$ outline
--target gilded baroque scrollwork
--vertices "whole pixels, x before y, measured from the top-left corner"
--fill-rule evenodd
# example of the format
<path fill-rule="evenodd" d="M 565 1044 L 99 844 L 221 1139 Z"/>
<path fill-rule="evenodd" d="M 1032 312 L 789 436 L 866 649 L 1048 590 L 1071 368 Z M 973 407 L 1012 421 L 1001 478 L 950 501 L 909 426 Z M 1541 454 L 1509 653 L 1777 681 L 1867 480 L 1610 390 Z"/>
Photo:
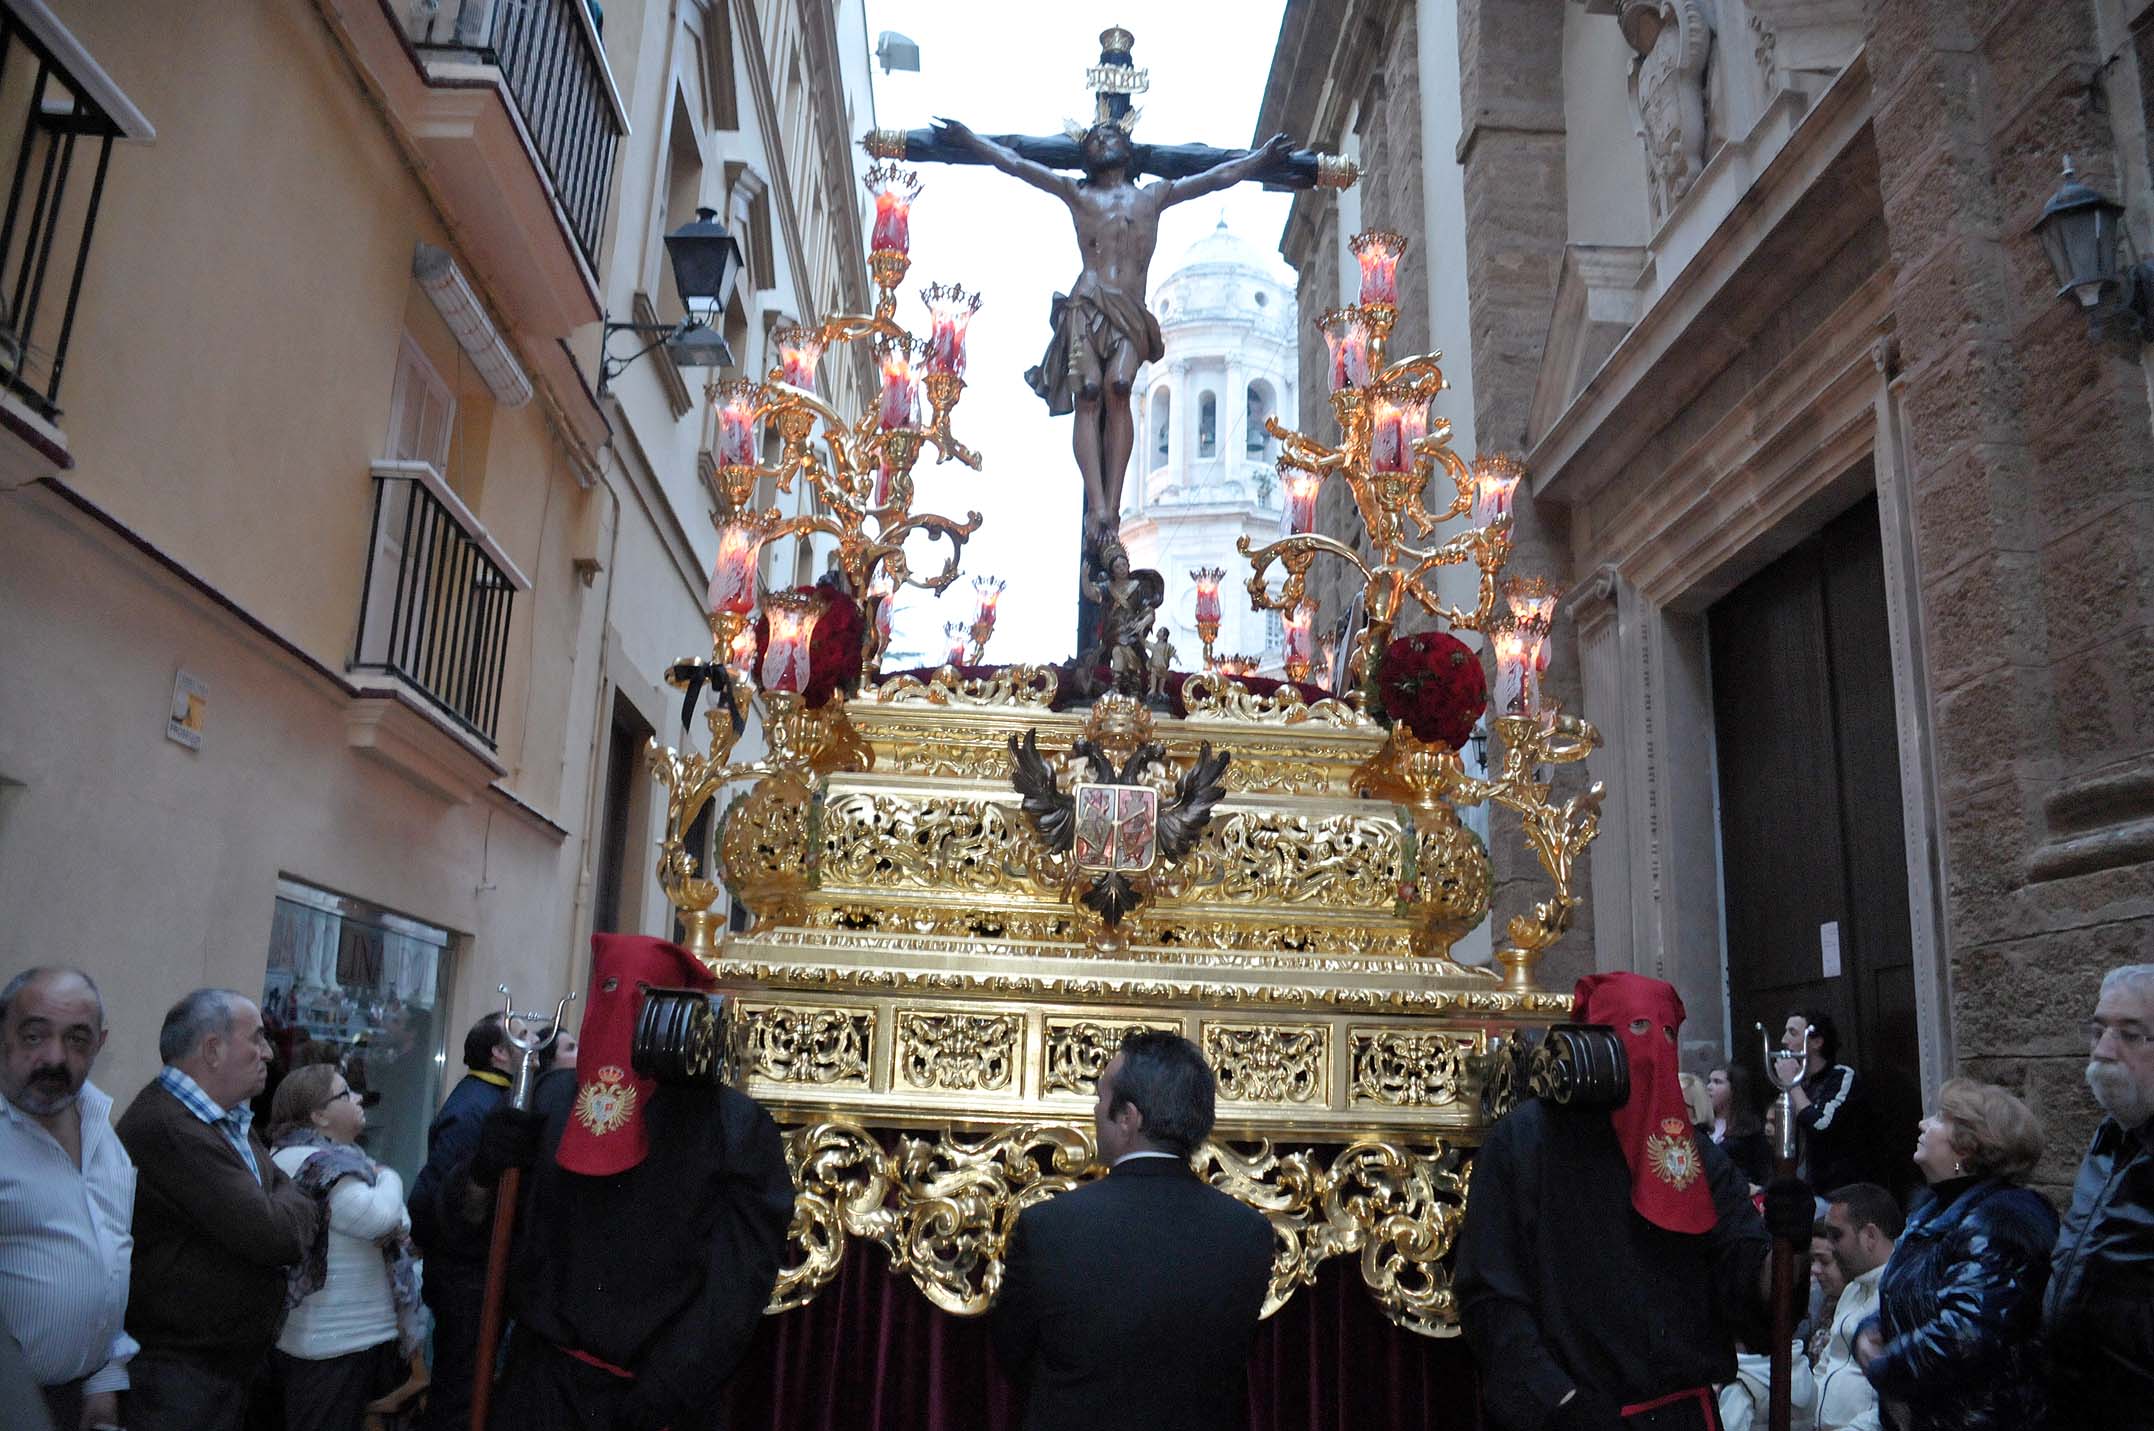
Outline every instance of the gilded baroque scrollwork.
<path fill-rule="evenodd" d="M 1017 664 L 997 669 L 986 677 L 964 677 L 951 667 L 943 667 L 924 679 L 906 674 L 879 683 L 872 689 L 871 700 L 881 704 L 923 704 L 943 706 L 1005 706 L 1044 709 L 1051 708 L 1057 694 L 1059 678 L 1054 668 Z"/>
<path fill-rule="evenodd" d="M 820 1085 L 867 1085 L 874 1034 L 874 1011 L 864 1009 L 770 1005 L 743 1005 L 736 1009 L 737 1064 L 748 1077 L 764 1077 L 778 1082 Z"/>
<path fill-rule="evenodd" d="M 1275 1154 L 1267 1143 L 1248 1153 L 1210 1143 L 1198 1154 L 1197 1169 L 1215 1186 L 1267 1214 L 1277 1238 L 1273 1276 L 1263 1313 L 1268 1316 L 1284 1304 L 1298 1287 L 1312 1283 L 1323 1260 L 1357 1252 L 1362 1277 L 1394 1323 L 1422 1335 L 1445 1336 L 1456 1333 L 1456 1303 L 1442 1259 L 1448 1255 L 1464 1212 L 1469 1173 L 1456 1151 L 1440 1143 L 1427 1151 L 1381 1140 L 1361 1140 L 1347 1146 L 1326 1167 L 1306 1152 Z"/>
<path fill-rule="evenodd" d="M 1089 1132 L 1057 1125 L 1023 1124 L 984 1139 L 901 1137 L 891 1150 L 854 1122 L 828 1121 L 786 1131 L 784 1143 L 798 1194 L 790 1242 L 794 1257 L 783 1267 L 766 1312 L 777 1313 L 804 1305 L 835 1275 L 851 1237 L 875 1242 L 934 1304 L 961 1316 L 985 1312 L 999 1286 L 1008 1231 L 1022 1209 L 1075 1185 L 1094 1159 Z"/>
<path fill-rule="evenodd" d="M 1345 728 L 1373 725 L 1372 721 L 1345 701 L 1325 697 L 1311 703 L 1293 685 L 1286 685 L 1269 694 L 1253 694 L 1243 682 L 1199 672 L 1187 677 L 1182 688 L 1182 700 L 1189 719 L 1227 720 L 1286 725 L 1316 723 Z"/>
<path fill-rule="evenodd" d="M 1297 968 L 1312 958 L 1340 955 L 1397 956 L 1411 952 L 1413 935 L 1407 927 L 1387 928 L 1363 921 L 1337 924 L 1199 917 L 1172 907 L 1140 916 L 1130 945 L 1114 957 L 1149 962 L 1187 960 L 1194 951 L 1207 961 Z M 912 935 L 1001 938 L 1056 943 L 1083 938 L 1081 923 L 1061 910 L 1033 911 L 928 905 L 903 906 L 846 899 L 810 911 L 806 927 L 862 932 L 883 931 Z M 1494 977 L 1488 970 L 1470 966 L 1450 966 L 1447 975 L 1479 980 Z M 1212 955 L 1246 952 L 1250 958 L 1223 962 Z M 1079 956 L 1088 952 L 1080 946 L 1068 951 Z"/>
<path fill-rule="evenodd" d="M 897 1016 L 898 1066 L 903 1083 L 916 1088 L 1000 1090 L 1010 1087 L 1018 1061 L 1024 1020 L 1017 1014 L 978 1014 L 901 1010 Z"/>
<path fill-rule="evenodd" d="M 850 792 L 830 797 L 823 809 L 820 877 L 824 883 L 984 892 L 1008 888 L 1012 882 L 1004 863 L 1017 834 L 1006 807 L 986 798 L 964 796 L 913 798 Z"/>
<path fill-rule="evenodd" d="M 788 1129 L 783 1140 L 798 1192 L 789 1252 L 766 1312 L 775 1314 L 804 1305 L 835 1277 L 851 1239 L 874 1242 L 934 1304 L 960 1316 L 984 1313 L 999 1290 L 1009 1231 L 1024 1209 L 1074 1186 L 1094 1170 L 1094 1148 L 1088 1130 L 1030 1122 L 982 1139 L 902 1137 L 886 1148 L 871 1132 L 849 1121 L 831 1120 Z M 1194 1166 L 1210 1183 L 1265 1214 L 1276 1235 L 1273 1273 L 1262 1312 L 1273 1314 L 1332 1257 L 1357 1254 L 1360 1273 L 1393 1323 L 1425 1336 L 1453 1335 L 1457 1310 L 1442 1259 L 1448 1255 L 1463 1213 L 1469 1176 L 1456 1149 L 1439 1142 L 1425 1148 L 1366 1138 L 1352 1143 L 1326 1163 L 1308 1151 L 1275 1153 L 1268 1142 L 1248 1151 L 1213 1143 L 1200 1150 Z"/>
<path fill-rule="evenodd" d="M 1135 1028 L 1173 1029 L 1175 1025 L 1162 1021 L 1065 1019 L 1049 1018 L 1046 1027 L 1043 1090 L 1048 1093 L 1095 1094 L 1099 1075 L 1115 1054 L 1124 1034 Z"/>
<path fill-rule="evenodd" d="M 1217 1077 L 1220 1096 L 1229 1100 L 1278 1103 L 1309 1103 L 1323 1097 L 1329 1049 L 1328 1029 L 1320 1026 L 1212 1023 L 1203 1027 L 1203 1049 Z"/>
<path fill-rule="evenodd" d="M 1438 1107 L 1457 1103 L 1471 1088 L 1477 1041 L 1473 1035 L 1441 1032 L 1413 1033 L 1397 1030 L 1355 1028 L 1349 1036 L 1351 1102 L 1397 1107 Z"/>
<path fill-rule="evenodd" d="M 1404 841 L 1398 820 L 1355 815 L 1305 816 L 1270 810 L 1234 809 L 1224 812 L 1205 833 L 1194 856 L 1188 883 L 1205 887 L 1205 902 L 1243 903 L 1261 901 L 1344 909 L 1387 910 L 1396 902 L 1406 863 Z"/>

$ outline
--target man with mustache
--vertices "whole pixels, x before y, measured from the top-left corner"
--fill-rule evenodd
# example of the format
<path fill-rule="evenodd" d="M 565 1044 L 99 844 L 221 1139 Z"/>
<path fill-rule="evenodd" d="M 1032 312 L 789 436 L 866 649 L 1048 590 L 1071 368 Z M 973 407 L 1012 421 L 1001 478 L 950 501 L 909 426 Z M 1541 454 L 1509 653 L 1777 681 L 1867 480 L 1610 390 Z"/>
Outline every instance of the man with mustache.
<path fill-rule="evenodd" d="M 39 1383 L 56 1431 L 120 1425 L 118 1394 L 128 1386 L 128 1364 L 137 1347 L 122 1327 L 130 1286 L 135 1169 L 110 1122 L 111 1099 L 88 1079 L 107 1034 L 102 998 L 88 975 L 67 968 L 32 968 L 12 978 L 0 992 L 0 1091 L 6 1098 L 0 1105 L 0 1326 L 22 1349 L 30 1376 Z"/>
<path fill-rule="evenodd" d="M 2082 1162 L 2069 1212 L 2062 1222 L 2043 1311 L 2050 1360 L 2052 1408 L 2057 1426 L 2102 1426 L 2108 1431 L 2154 1428 L 2154 1223 L 2154 982 L 2154 963 L 2113 968 L 2102 981 L 2096 1012 L 2085 1027 L 2090 1051 L 2085 1080 L 2105 1115 Z"/>

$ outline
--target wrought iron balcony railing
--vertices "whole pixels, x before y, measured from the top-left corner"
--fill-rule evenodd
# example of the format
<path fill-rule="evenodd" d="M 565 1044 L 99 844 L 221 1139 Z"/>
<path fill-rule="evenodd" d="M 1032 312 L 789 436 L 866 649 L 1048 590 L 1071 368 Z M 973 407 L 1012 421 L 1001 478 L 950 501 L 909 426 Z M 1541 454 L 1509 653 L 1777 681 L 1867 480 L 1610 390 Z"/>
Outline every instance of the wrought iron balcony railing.
<path fill-rule="evenodd" d="M 59 416 L 58 395 L 114 140 L 154 138 L 151 127 L 42 2 L 9 0 L 0 13 L 0 156 L 12 151 L 15 160 L 0 225 L 0 384 L 49 422 Z M 78 181 L 89 168 L 87 188 Z"/>
<path fill-rule="evenodd" d="M 454 723 L 492 748 L 495 744 L 513 600 L 529 583 L 428 463 L 379 463 L 373 532 L 354 670 L 380 670 L 396 675 L 427 698 Z"/>
<path fill-rule="evenodd" d="M 496 67 L 587 261 L 596 269 L 601 225 L 622 128 L 612 104 L 610 74 L 587 0 L 409 0 L 405 28 L 414 48 L 431 58 L 464 59 Z"/>

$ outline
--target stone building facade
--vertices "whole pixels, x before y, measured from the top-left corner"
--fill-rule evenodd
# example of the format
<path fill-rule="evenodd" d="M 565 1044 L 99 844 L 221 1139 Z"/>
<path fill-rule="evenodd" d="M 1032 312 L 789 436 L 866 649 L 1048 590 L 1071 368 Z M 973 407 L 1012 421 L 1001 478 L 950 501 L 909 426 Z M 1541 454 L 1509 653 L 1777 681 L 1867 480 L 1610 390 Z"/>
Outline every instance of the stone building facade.
<path fill-rule="evenodd" d="M 1361 199 L 1302 198 L 1282 242 L 1312 312 L 1340 292 L 1340 236 L 1418 190 L 1429 213 L 1425 243 L 1463 250 L 1473 437 L 1528 461 L 1514 564 L 1567 584 L 1554 693 L 1598 724 L 1607 745 L 1588 765 L 1609 793 L 1591 871 L 1592 926 L 1543 966 L 1556 985 L 1590 965 L 1671 977 L 1687 996 L 1694 1061 L 1755 1050 L 1753 1027 L 1799 1007 L 1831 1013 L 1874 1090 L 1881 1148 L 1899 1148 L 1902 1118 L 1956 1071 L 2021 1089 L 2052 1133 L 2043 1180 L 2062 1181 L 2090 1124 L 2079 1030 L 2104 967 L 2154 955 L 2154 641 L 2154 448 L 2146 348 L 2114 324 L 2099 337 L 2065 300 L 2031 232 L 2069 154 L 2083 179 L 2122 202 L 2133 234 L 2154 241 L 2148 120 L 2154 89 L 2154 9 L 2142 0 L 1325 0 L 1290 5 L 1261 123 L 1362 155 Z M 1498 821 L 1498 917 L 1531 893 Z M 1304 336 L 1305 377 L 1322 344 Z"/>

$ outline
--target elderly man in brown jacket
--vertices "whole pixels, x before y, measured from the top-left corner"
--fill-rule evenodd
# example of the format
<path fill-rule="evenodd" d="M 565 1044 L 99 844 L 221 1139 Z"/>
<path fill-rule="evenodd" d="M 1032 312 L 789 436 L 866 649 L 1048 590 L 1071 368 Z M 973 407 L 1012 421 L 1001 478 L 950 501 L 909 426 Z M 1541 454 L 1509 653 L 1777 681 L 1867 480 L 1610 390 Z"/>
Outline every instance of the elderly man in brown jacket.
<path fill-rule="evenodd" d="M 238 1431 L 281 1320 L 288 1268 L 302 1259 L 316 1237 L 319 1205 L 280 1171 L 251 1121 L 250 1100 L 265 1087 L 269 1047 L 255 1003 L 230 990 L 202 989 L 183 997 L 166 1015 L 158 1041 L 164 1068 L 136 1097 L 117 1129 L 138 1170 L 131 1288 L 125 1327 L 142 1346 L 132 1365 L 128 1420 L 131 1431 Z"/>

